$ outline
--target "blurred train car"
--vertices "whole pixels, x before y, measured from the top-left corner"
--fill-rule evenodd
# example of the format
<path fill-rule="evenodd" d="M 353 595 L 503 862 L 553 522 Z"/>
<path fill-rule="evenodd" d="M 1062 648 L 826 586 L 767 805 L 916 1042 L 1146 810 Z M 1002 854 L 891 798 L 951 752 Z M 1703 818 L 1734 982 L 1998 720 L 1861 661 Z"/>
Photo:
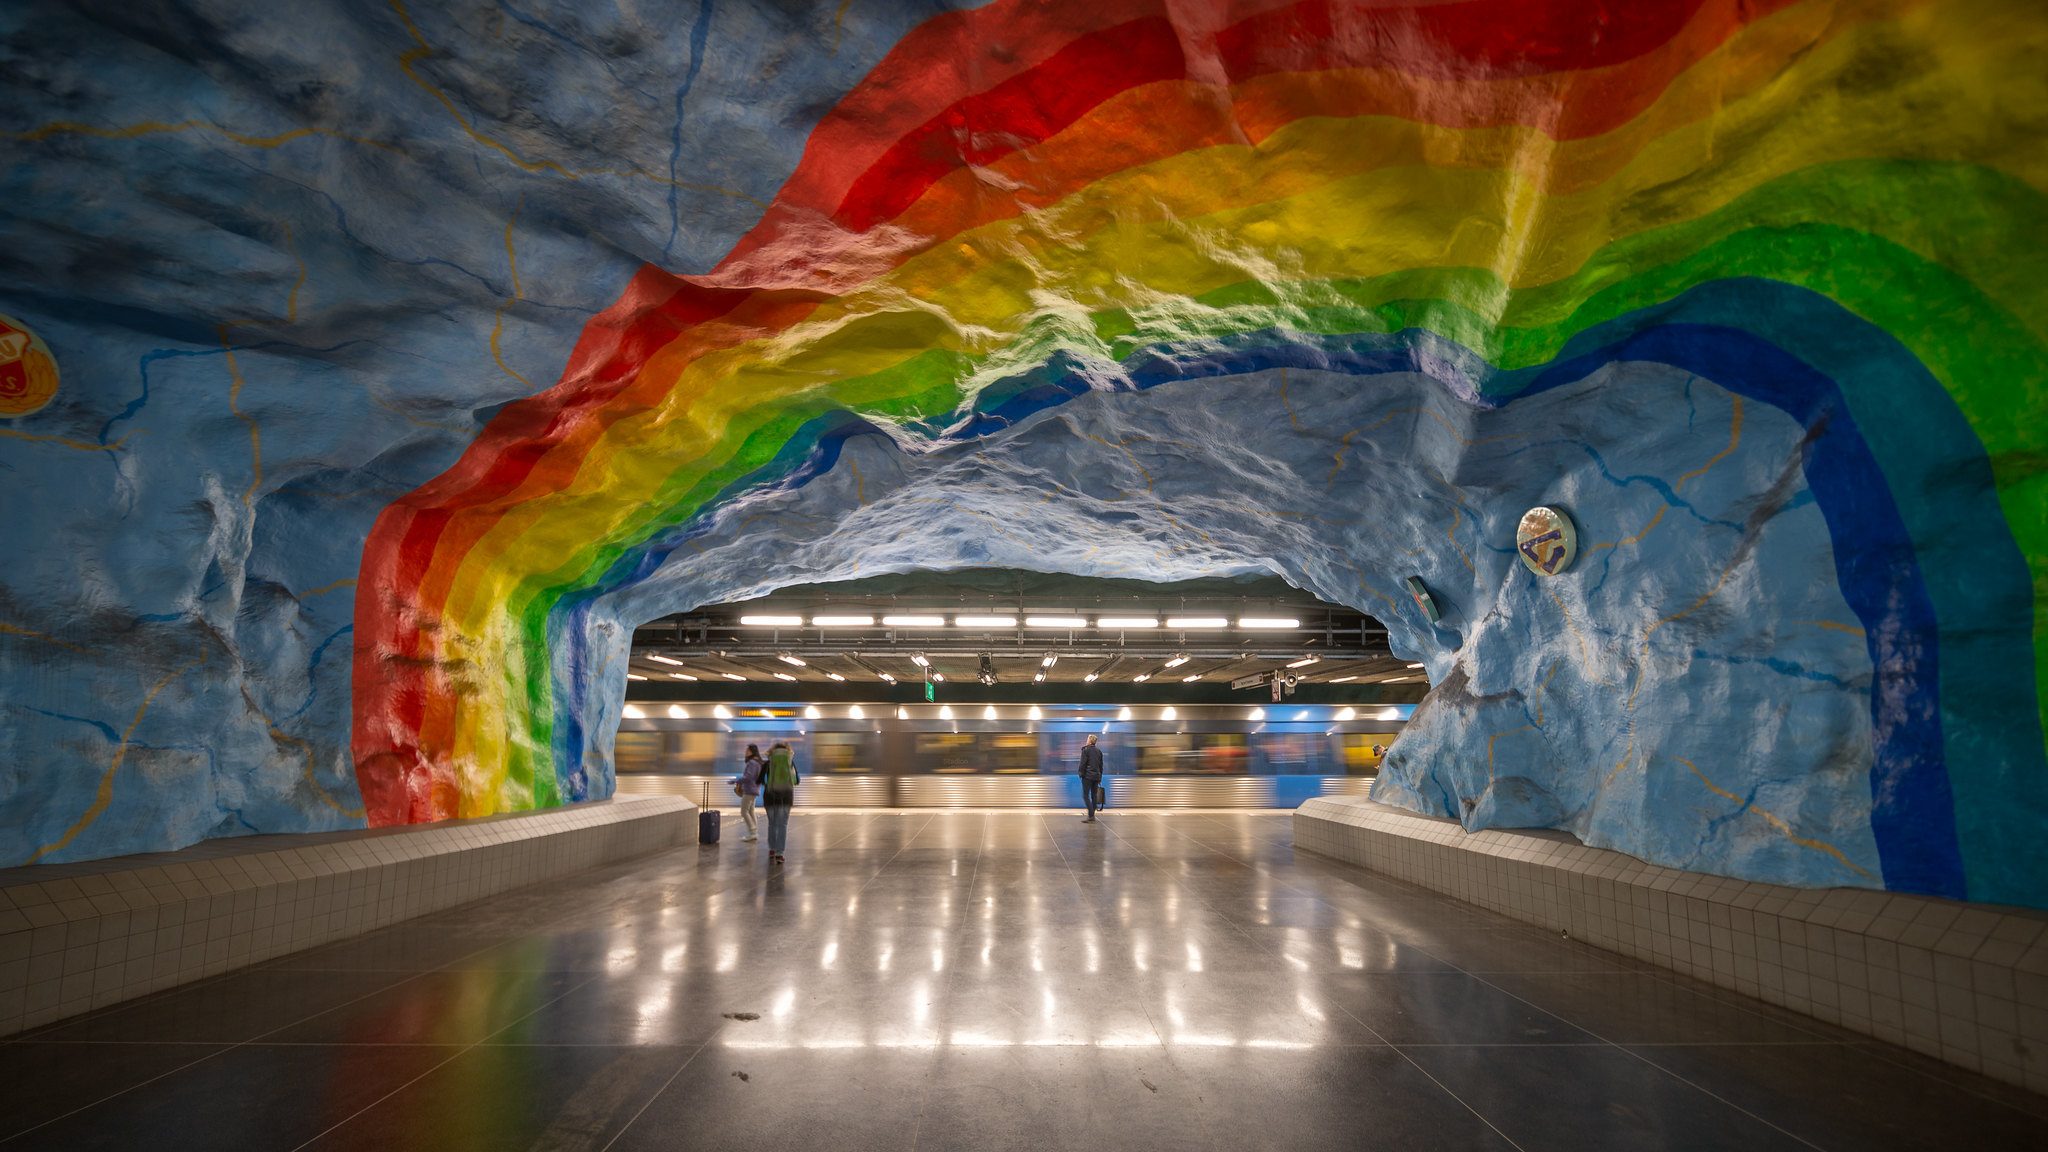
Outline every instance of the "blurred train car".
<path fill-rule="evenodd" d="M 637 702 L 626 706 L 613 750 L 621 794 L 674 793 L 727 804 L 747 745 L 791 744 L 803 779 L 798 804 L 835 807 L 1079 807 L 1081 799 L 1075 768 L 1085 736 L 1095 733 L 1105 753 L 1111 807 L 1294 807 L 1312 796 L 1366 792 L 1413 705 L 999 705 L 704 703 L 672 704 Z"/>

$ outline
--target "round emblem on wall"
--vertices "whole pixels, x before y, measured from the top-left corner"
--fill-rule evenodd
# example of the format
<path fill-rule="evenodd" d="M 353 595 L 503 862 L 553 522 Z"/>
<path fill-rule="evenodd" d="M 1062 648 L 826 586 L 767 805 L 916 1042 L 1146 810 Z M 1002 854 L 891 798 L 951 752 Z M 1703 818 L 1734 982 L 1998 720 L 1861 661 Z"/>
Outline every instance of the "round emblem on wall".
<path fill-rule="evenodd" d="M 1563 510 L 1547 506 L 1537 506 L 1524 513 L 1517 528 L 1517 549 L 1523 563 L 1538 577 L 1554 576 L 1569 568 L 1575 558 L 1577 549 L 1576 529 L 1569 516 Z"/>
<path fill-rule="evenodd" d="M 46 344 L 25 325 L 0 313 L 0 419 L 20 417 L 39 411 L 54 398 L 58 385 L 58 371 L 55 360 Z"/>

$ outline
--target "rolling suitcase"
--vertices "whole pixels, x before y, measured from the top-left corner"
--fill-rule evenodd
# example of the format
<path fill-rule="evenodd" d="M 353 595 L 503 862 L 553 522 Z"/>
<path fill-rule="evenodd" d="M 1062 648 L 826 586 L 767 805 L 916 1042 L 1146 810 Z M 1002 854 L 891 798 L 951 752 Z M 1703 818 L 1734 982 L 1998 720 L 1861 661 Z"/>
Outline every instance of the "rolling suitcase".
<path fill-rule="evenodd" d="M 716 844 L 720 841 L 721 823 L 721 812 L 709 806 L 710 788 L 706 783 L 699 815 L 699 844 Z"/>

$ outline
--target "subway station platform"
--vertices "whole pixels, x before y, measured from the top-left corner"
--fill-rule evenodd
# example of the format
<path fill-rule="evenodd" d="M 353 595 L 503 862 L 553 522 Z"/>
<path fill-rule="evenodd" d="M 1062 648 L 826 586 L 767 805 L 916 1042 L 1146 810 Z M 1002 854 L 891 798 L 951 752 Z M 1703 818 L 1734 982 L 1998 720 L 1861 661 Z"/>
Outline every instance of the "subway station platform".
<path fill-rule="evenodd" d="M 1031 1149 L 1859 1149 L 2048 1147 L 2048 1100 L 1294 847 L 1287 813 L 1109 813 L 1093 826 L 1066 812 L 798 811 L 785 867 L 771 868 L 728 811 L 723 844 L 683 847 L 501 895 L 28 1032 L 0 1044 L 0 1141 L 7 1149 Z"/>

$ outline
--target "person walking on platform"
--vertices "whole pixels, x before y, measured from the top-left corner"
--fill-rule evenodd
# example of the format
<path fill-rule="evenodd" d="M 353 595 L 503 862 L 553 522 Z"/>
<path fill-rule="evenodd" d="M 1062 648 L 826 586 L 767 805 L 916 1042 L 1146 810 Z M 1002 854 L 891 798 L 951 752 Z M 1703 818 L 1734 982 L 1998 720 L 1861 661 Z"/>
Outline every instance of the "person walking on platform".
<path fill-rule="evenodd" d="M 1096 822 L 1096 812 L 1100 806 L 1101 784 L 1103 773 L 1103 754 L 1097 743 L 1097 736 L 1092 733 L 1087 736 L 1080 758 L 1079 774 L 1087 812 L 1084 822 Z"/>
<path fill-rule="evenodd" d="M 801 780 L 794 765 L 792 751 L 788 743 L 777 741 L 769 751 L 763 777 L 762 802 L 768 816 L 770 863 L 776 865 L 783 863 L 790 813 L 794 803 L 794 790 Z"/>
<path fill-rule="evenodd" d="M 747 830 L 742 842 L 753 842 L 757 840 L 756 802 L 760 792 L 765 762 L 756 745 L 750 743 L 746 748 L 744 768 L 735 782 L 735 788 L 740 800 L 740 814 Z"/>

